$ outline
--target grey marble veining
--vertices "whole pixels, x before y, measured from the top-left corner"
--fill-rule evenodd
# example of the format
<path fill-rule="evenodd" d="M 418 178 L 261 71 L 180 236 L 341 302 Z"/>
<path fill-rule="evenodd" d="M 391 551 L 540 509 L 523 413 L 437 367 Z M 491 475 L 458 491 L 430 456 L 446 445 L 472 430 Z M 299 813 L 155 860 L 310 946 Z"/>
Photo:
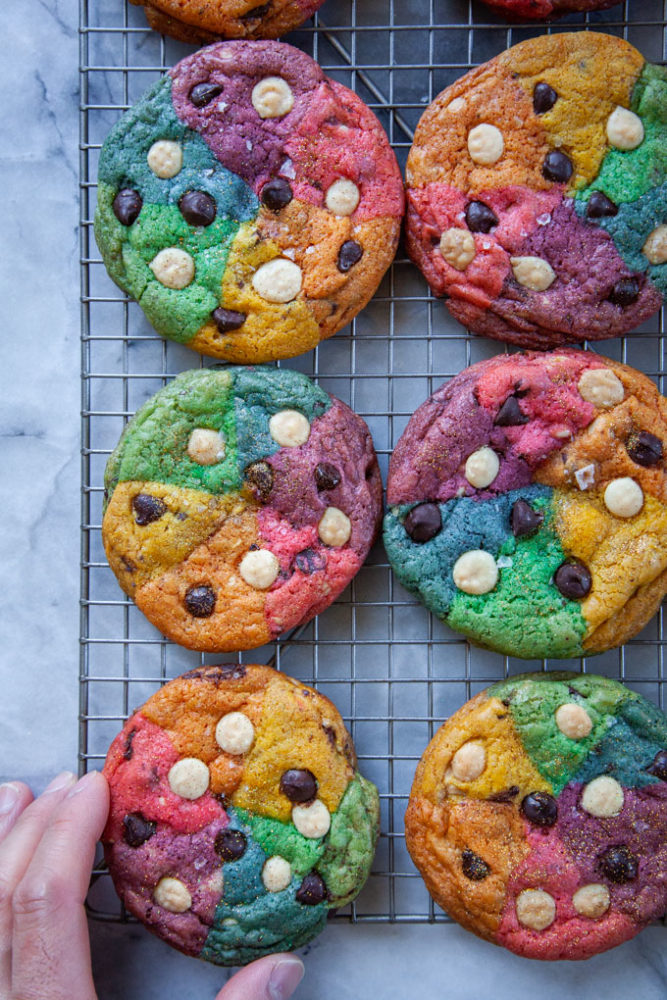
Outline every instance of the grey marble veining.
<path fill-rule="evenodd" d="M 39 791 L 56 770 L 76 767 L 78 692 L 80 386 L 78 234 L 78 41 L 74 0 L 33 0 L 6 5 L 1 73 L 4 100 L 0 189 L 3 198 L 5 242 L 0 275 L 3 340 L 0 421 L 2 524 L 0 582 L 2 597 L 0 678 L 3 708 L 0 779 L 21 777 Z M 455 926 L 355 926 L 334 924 L 306 950 L 307 976 L 296 997 L 348 1000 L 376 997 L 399 1000 L 416 992 L 426 1000 L 476 1000 L 486 996 L 502 1000 L 560 1000 L 564 997 L 656 1000 L 667 992 L 667 930 L 654 927 L 615 951 L 582 964 L 555 963 L 548 966 L 514 957 L 476 939 Z M 95 970 L 100 1000 L 160 1000 L 214 997 L 226 973 L 179 955 L 138 927 L 96 923 L 91 926 Z M 103 14 L 106 0 L 90 3 Z"/>

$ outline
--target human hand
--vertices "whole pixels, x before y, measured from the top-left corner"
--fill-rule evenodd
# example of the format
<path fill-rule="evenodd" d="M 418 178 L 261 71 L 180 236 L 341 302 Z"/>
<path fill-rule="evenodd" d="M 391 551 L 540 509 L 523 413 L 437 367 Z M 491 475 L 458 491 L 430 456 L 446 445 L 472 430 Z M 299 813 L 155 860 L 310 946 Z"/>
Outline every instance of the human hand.
<path fill-rule="evenodd" d="M 0 1000 L 97 1000 L 92 976 L 89 939 L 84 903 L 97 842 L 107 819 L 109 800 L 107 782 L 99 772 L 91 772 L 78 781 L 73 774 L 66 772 L 58 776 L 36 800 L 26 785 L 17 781 L 0 786 Z M 215 1000 L 288 1000 L 303 977 L 303 965 L 295 955 L 279 954 L 257 960 L 232 977 Z"/>

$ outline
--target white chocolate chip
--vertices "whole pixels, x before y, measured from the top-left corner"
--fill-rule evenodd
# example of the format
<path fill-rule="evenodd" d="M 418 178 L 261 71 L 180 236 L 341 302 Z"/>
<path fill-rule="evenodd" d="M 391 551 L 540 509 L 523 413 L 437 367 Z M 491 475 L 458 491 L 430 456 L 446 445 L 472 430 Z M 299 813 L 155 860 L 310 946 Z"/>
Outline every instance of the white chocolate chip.
<path fill-rule="evenodd" d="M 473 595 L 480 595 L 492 591 L 498 582 L 498 569 L 494 557 L 488 552 L 481 550 L 471 550 L 461 555 L 455 563 L 452 571 L 454 584 L 460 591 Z"/>
<path fill-rule="evenodd" d="M 476 255 L 475 241 L 471 233 L 459 228 L 450 228 L 442 233 L 439 248 L 442 256 L 451 266 L 460 271 L 464 271 Z"/>
<path fill-rule="evenodd" d="M 282 447 L 298 447 L 306 443 L 310 434 L 310 424 L 305 415 L 295 410 L 290 409 L 279 411 L 272 415 L 269 421 L 269 432 L 273 440 Z"/>
<path fill-rule="evenodd" d="M 350 180 L 342 178 L 337 180 L 330 186 L 326 192 L 325 199 L 326 207 L 334 214 L 340 216 L 349 216 L 354 212 L 358 205 L 360 198 L 360 193 L 356 184 Z"/>
<path fill-rule="evenodd" d="M 484 771 L 486 767 L 486 752 L 483 744 L 476 741 L 469 741 L 461 746 L 454 755 L 451 762 L 451 773 L 456 780 L 463 782 L 471 782 L 478 778 Z"/>
<path fill-rule="evenodd" d="M 557 277 L 550 264 L 541 258 L 533 256 L 510 257 L 514 276 L 518 283 L 531 290 L 537 292 L 544 291 L 549 288 Z"/>
<path fill-rule="evenodd" d="M 556 906 L 554 898 L 546 891 L 539 889 L 526 889 L 519 894 L 516 900 L 516 913 L 519 923 L 532 930 L 539 931 L 544 930 L 552 924 L 556 915 Z"/>
<path fill-rule="evenodd" d="M 645 255 L 650 264 L 657 265 L 667 262 L 667 224 L 663 224 L 654 229 L 647 239 L 642 249 L 643 254 Z"/>
<path fill-rule="evenodd" d="M 605 817 L 616 816 L 621 812 L 624 801 L 623 788 L 617 780 L 607 775 L 603 775 L 594 779 L 584 787 L 581 798 L 581 807 L 590 814 L 597 817 Z"/>
<path fill-rule="evenodd" d="M 468 134 L 467 144 L 471 159 L 476 163 L 483 165 L 491 165 L 498 161 L 504 152 L 504 141 L 502 133 L 497 127 L 490 124 L 483 123 L 473 128 Z"/>
<path fill-rule="evenodd" d="M 281 77 L 271 76 L 263 79 L 254 86 L 251 96 L 251 101 L 258 114 L 262 119 L 282 117 L 290 111 L 294 104 L 294 95 L 288 83 Z"/>
<path fill-rule="evenodd" d="M 331 817 L 328 809 L 322 800 L 316 799 L 311 805 L 295 805 L 292 810 L 292 821 L 300 834 L 309 839 L 317 839 L 326 835 L 331 825 Z"/>
<path fill-rule="evenodd" d="M 252 278 L 252 285 L 257 294 L 267 301 L 275 303 L 286 303 L 291 301 L 301 292 L 302 282 L 302 275 L 301 268 L 295 263 L 286 258 L 275 258 L 257 268 Z"/>
<path fill-rule="evenodd" d="M 186 885 L 178 879 L 171 877 L 163 877 L 156 886 L 153 893 L 153 898 L 156 904 L 173 913 L 182 913 L 188 910 L 192 904 L 192 897 Z"/>
<path fill-rule="evenodd" d="M 195 263 L 190 254 L 180 248 L 170 247 L 159 251 L 149 265 L 157 280 L 166 287 L 176 290 L 181 290 L 191 283 L 195 274 Z"/>
<path fill-rule="evenodd" d="M 471 454 L 468 458 L 465 465 L 465 477 L 470 484 L 477 488 L 485 488 L 493 482 L 498 474 L 500 466 L 498 455 L 489 446 L 484 446 Z"/>
<path fill-rule="evenodd" d="M 220 870 L 215 872 L 206 879 L 204 884 L 209 891 L 221 896 L 224 888 L 224 878 L 222 870 Z M 202 864 L 205 863 L 202 858 Z"/>
<path fill-rule="evenodd" d="M 264 885 L 268 892 L 278 892 L 283 890 L 289 886 L 292 878 L 292 871 L 290 863 L 285 859 L 277 855 L 272 855 L 265 863 L 262 869 L 262 880 Z"/>
<path fill-rule="evenodd" d="M 169 786 L 174 794 L 186 799 L 193 800 L 198 798 L 208 790 L 210 778 L 208 767 L 202 760 L 192 757 L 179 759 L 170 769 L 168 775 Z"/>
<path fill-rule="evenodd" d="M 584 738 L 589 735 L 592 729 L 592 720 L 584 708 L 576 703 L 567 703 L 562 705 L 556 710 L 555 717 L 556 724 L 561 732 L 570 739 L 577 740 Z"/>
<path fill-rule="evenodd" d="M 195 428 L 190 435 L 187 448 L 187 452 L 190 458 L 199 465 L 208 466 L 216 464 L 225 458 L 225 440 L 219 432 L 211 429 Z"/>
<path fill-rule="evenodd" d="M 266 590 L 271 586 L 279 574 L 280 566 L 278 559 L 272 552 L 266 549 L 249 550 L 240 562 L 239 571 L 245 582 L 250 586 L 260 590 Z"/>
<path fill-rule="evenodd" d="M 625 151 L 634 149 L 641 144 L 644 138 L 644 127 L 641 119 L 633 112 L 618 105 L 608 119 L 606 126 L 607 137 L 610 144 L 616 148 Z"/>
<path fill-rule="evenodd" d="M 644 495 L 641 487 L 636 481 L 629 477 L 621 477 L 611 481 L 607 486 L 604 492 L 604 503 L 610 513 L 617 517 L 628 518 L 635 516 L 642 509 L 644 502 Z"/>
<path fill-rule="evenodd" d="M 608 910 L 610 903 L 610 894 L 606 885 L 597 883 L 592 883 L 581 887 L 576 891 L 572 898 L 573 905 L 576 911 L 583 916 L 593 919 L 599 918 Z"/>
<path fill-rule="evenodd" d="M 335 507 L 328 507 L 324 513 L 318 524 L 318 534 L 321 540 L 327 545 L 335 547 L 344 546 L 349 539 L 351 534 L 351 522 L 347 515 L 342 511 Z"/>
<path fill-rule="evenodd" d="M 446 107 L 445 111 L 456 114 L 462 110 L 465 106 L 465 100 L 461 97 L 454 98 Z"/>
<path fill-rule="evenodd" d="M 575 470 L 574 475 L 579 489 L 583 491 L 595 484 L 596 468 L 595 464 L 593 463 Z"/>
<path fill-rule="evenodd" d="M 579 393 L 584 400 L 600 408 L 609 408 L 622 402 L 624 398 L 624 389 L 623 384 L 613 371 L 607 368 L 587 369 L 581 376 L 577 386 Z"/>
<path fill-rule="evenodd" d="M 254 742 L 255 730 L 251 721 L 244 713 L 236 711 L 225 714 L 216 725 L 215 736 L 216 741 L 222 750 L 233 755 L 240 755 L 248 751 Z"/>
<path fill-rule="evenodd" d="M 162 179 L 168 179 L 174 177 L 181 171 L 183 163 L 183 152 L 180 143 L 172 140 L 159 140 L 152 145 L 148 152 L 147 157 L 148 166 L 155 175 Z"/>

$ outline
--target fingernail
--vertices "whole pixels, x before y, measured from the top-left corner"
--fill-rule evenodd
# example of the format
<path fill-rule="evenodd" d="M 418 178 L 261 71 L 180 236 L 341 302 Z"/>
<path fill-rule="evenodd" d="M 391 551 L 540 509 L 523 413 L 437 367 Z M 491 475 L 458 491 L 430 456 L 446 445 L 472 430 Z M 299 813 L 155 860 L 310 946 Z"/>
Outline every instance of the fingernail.
<path fill-rule="evenodd" d="M 44 791 L 44 794 L 53 793 L 74 784 L 76 777 L 71 771 L 65 771 L 60 774 L 48 785 Z"/>
<path fill-rule="evenodd" d="M 100 772 L 96 770 L 91 770 L 84 775 L 81 779 L 79 779 L 72 789 L 68 792 L 68 797 L 73 796 L 86 789 Z"/>
<path fill-rule="evenodd" d="M 273 967 L 267 986 L 267 995 L 270 1000 L 287 1000 L 293 993 L 303 978 L 305 971 L 303 963 L 295 955 L 281 960 Z"/>
<path fill-rule="evenodd" d="M 5 783 L 0 786 L 0 815 L 4 815 L 12 811 L 16 804 L 19 797 L 19 789 L 14 783 Z"/>

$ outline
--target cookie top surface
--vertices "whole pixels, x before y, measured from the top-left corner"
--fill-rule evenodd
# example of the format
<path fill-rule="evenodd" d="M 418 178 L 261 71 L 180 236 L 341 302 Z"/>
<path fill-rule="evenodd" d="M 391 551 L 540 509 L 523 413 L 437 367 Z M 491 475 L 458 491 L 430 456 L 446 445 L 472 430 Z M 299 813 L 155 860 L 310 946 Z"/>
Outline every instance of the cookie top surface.
<path fill-rule="evenodd" d="M 266 954 L 300 947 L 323 929 L 328 910 L 344 905 L 357 895 L 369 874 L 378 833 L 379 807 L 377 789 L 357 772 L 353 745 L 336 708 L 325 696 L 268 667 L 234 664 L 199 668 L 166 684 L 133 714 L 110 747 L 104 770 L 110 786 L 111 810 L 103 838 L 106 859 L 116 888 L 126 908 L 158 936 L 185 953 L 224 965 L 240 965 Z"/>
<path fill-rule="evenodd" d="M 437 732 L 418 765 L 406 817 L 406 846 L 436 902 L 468 929 L 521 955 L 543 959 L 582 959 L 626 941 L 667 909 L 667 719 L 653 704 L 608 678 L 568 673 L 522 674 L 490 687 L 463 706 Z"/>
<path fill-rule="evenodd" d="M 381 513 L 382 484 L 370 433 L 363 419 L 300 373 L 281 368 L 239 368 L 186 371 L 147 402 L 129 423 L 107 465 L 105 476 L 106 502 L 102 531 L 107 558 L 123 589 L 157 628 L 180 644 L 198 650 L 225 651 L 257 647 L 320 613 L 336 598 L 360 568 L 377 534 Z"/>
<path fill-rule="evenodd" d="M 302 354 L 349 322 L 371 297 L 395 253 L 403 209 L 402 181 L 395 157 L 376 117 L 352 91 L 325 77 L 316 62 L 295 48 L 281 43 L 236 41 L 210 46 L 181 61 L 120 119 L 104 143 L 100 157 L 95 234 L 108 272 L 116 283 L 138 302 L 159 334 L 226 361 L 254 363 Z"/>
<path fill-rule="evenodd" d="M 601 10 L 620 4 L 620 0 L 482 0 L 491 8 L 502 13 L 512 20 L 542 20 L 556 18 L 568 13 Z"/>
<path fill-rule="evenodd" d="M 303 23 L 322 5 L 323 0 L 271 0 L 261 3 L 256 0 L 131 0 L 135 5 L 144 6 L 147 20 L 150 26 L 161 33 L 192 44 L 207 44 L 223 39 L 246 39 L 277 38 Z"/>
<path fill-rule="evenodd" d="M 537 352 L 499 356 L 474 365 L 443 386 L 414 413 L 391 458 L 387 487 L 388 512 L 384 523 L 384 543 L 398 580 L 451 628 L 465 634 L 472 642 L 513 656 L 529 658 L 582 656 L 622 644 L 647 624 L 667 590 L 667 492 L 664 457 L 667 444 L 667 402 L 647 377 L 631 368 L 585 351 L 563 349 L 545 355 Z"/>
<path fill-rule="evenodd" d="M 446 296 L 450 312 L 472 331 L 527 347 L 543 348 L 622 335 L 659 310 L 667 284 L 667 69 L 647 63 L 638 51 L 620 38 L 589 32 L 545 35 L 523 42 L 461 78 L 438 96 L 421 118 L 407 164 L 408 201 L 407 247 L 436 294 Z"/>

